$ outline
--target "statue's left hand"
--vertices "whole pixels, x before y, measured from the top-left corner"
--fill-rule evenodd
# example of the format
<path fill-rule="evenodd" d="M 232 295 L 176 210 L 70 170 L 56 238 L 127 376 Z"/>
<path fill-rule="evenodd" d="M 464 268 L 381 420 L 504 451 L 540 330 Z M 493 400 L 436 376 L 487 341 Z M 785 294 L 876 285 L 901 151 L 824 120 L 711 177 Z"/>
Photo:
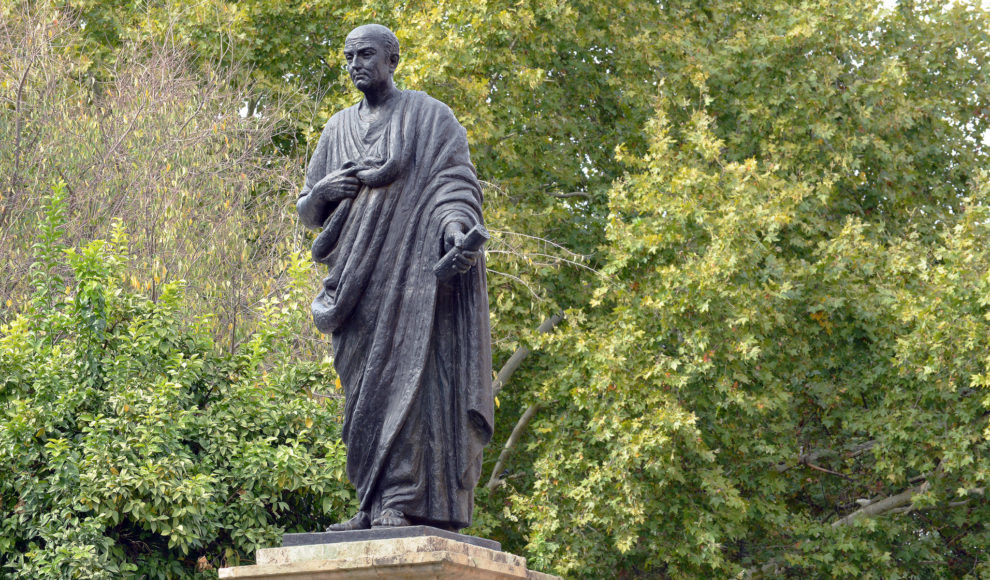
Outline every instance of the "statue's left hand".
<path fill-rule="evenodd" d="M 465 232 L 460 224 L 452 223 L 447 226 L 444 237 L 444 255 L 452 249 L 457 248 L 458 252 L 455 258 L 455 268 L 458 273 L 463 273 L 468 271 L 477 261 L 481 251 L 469 251 L 462 248 L 465 237 Z"/>

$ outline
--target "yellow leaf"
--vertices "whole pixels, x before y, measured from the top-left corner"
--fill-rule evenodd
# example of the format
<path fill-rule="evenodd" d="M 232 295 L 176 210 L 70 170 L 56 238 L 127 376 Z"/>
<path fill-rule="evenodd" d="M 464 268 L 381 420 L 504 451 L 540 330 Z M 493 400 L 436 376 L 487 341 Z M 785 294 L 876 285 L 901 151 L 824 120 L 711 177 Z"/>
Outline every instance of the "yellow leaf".
<path fill-rule="evenodd" d="M 341 390 L 342 388 L 341 382 L 339 377 L 338 376 L 335 380 L 335 386 L 337 390 Z"/>
<path fill-rule="evenodd" d="M 496 408 L 500 408 L 500 403 L 498 398 L 497 395 L 494 399 L 494 403 Z"/>
<path fill-rule="evenodd" d="M 307 428 L 312 428 L 313 424 L 313 422 L 312 418 L 308 417 L 305 420 L 306 429 Z"/>

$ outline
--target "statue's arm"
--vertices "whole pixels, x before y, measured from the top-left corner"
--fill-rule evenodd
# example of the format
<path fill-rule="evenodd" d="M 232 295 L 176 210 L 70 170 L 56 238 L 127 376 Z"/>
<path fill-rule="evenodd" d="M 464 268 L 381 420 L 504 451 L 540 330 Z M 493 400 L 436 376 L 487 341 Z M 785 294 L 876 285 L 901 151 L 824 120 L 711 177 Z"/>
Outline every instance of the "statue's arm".
<path fill-rule="evenodd" d="M 350 162 L 339 165 L 339 161 L 333 162 L 328 154 L 329 143 L 335 133 L 334 126 L 336 119 L 332 118 L 326 126 L 308 165 L 304 184 L 297 201 L 297 211 L 303 224 L 311 228 L 320 228 L 342 199 L 355 196 L 360 188 L 361 184 L 354 174 L 363 169 Z"/>
<path fill-rule="evenodd" d="M 304 225 L 313 228 L 322 227 L 326 220 L 340 201 L 344 199 L 354 197 L 361 187 L 361 182 L 354 174 L 364 168 L 347 163 L 342 168 L 332 172 L 321 179 L 314 185 L 310 187 L 305 186 L 297 202 L 297 210 Z"/>
<path fill-rule="evenodd" d="M 312 228 L 318 228 L 322 227 L 324 221 L 329 214 L 329 209 L 326 204 L 320 203 L 316 196 L 303 195 L 297 200 L 297 211 L 300 217 L 300 221 L 307 227 Z"/>
<path fill-rule="evenodd" d="M 327 153 L 329 133 L 329 122 L 319 140 L 316 148 L 308 164 L 304 184 L 297 201 L 297 211 L 303 224 L 310 228 L 317 228 L 322 227 L 324 221 L 328 215 L 330 208 L 318 193 L 314 195 L 314 188 L 327 173 Z"/>
<path fill-rule="evenodd" d="M 482 246 L 487 236 L 480 210 L 480 188 L 474 178 L 473 167 L 471 167 L 470 180 L 463 179 L 464 186 L 459 192 L 450 196 L 440 209 L 442 236 L 441 252 L 445 259 L 453 259 L 454 269 L 457 273 L 463 273 L 470 269 L 483 254 Z M 484 240 L 480 244 L 467 243 L 470 232 L 475 231 L 485 232 Z"/>

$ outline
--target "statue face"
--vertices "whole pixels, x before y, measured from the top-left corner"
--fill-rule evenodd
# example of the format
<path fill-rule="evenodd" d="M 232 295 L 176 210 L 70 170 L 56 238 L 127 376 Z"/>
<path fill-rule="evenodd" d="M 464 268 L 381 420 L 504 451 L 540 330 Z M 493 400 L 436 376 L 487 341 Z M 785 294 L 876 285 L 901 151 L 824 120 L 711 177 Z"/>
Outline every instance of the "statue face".
<path fill-rule="evenodd" d="M 394 70 L 394 65 L 390 62 L 389 53 L 379 38 L 372 34 L 363 34 L 359 32 L 347 38 L 345 42 L 344 54 L 347 64 L 347 69 L 352 81 L 357 88 L 365 93 L 378 90 L 387 87 Z"/>

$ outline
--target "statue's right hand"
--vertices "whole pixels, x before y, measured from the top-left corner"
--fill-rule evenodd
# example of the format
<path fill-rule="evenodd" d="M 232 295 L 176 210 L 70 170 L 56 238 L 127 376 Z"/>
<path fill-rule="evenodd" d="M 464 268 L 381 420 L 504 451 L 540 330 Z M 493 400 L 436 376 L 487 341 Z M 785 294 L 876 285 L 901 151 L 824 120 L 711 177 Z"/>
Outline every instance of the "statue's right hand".
<path fill-rule="evenodd" d="M 315 193 L 325 200 L 331 202 L 356 196 L 361 186 L 360 180 L 350 171 L 339 171 L 330 174 L 320 180 L 313 189 Z"/>
<path fill-rule="evenodd" d="M 337 170 L 330 173 L 318 181 L 307 194 L 300 196 L 297 202 L 297 210 L 303 223 L 308 227 L 315 228 L 321 227 L 339 202 L 345 199 L 356 197 L 362 185 L 361 180 L 354 175 L 365 167 L 349 161 Z"/>

